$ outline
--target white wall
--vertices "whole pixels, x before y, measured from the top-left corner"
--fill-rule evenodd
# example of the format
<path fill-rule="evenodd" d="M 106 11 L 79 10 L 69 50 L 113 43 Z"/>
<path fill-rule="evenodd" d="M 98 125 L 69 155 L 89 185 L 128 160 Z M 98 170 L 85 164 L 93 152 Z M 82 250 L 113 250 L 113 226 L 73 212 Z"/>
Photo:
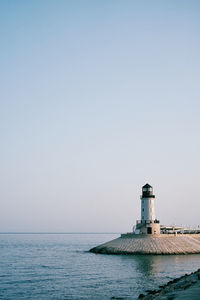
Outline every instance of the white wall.
<path fill-rule="evenodd" d="M 141 198 L 141 219 L 142 221 L 155 220 L 155 213 L 154 198 Z"/>

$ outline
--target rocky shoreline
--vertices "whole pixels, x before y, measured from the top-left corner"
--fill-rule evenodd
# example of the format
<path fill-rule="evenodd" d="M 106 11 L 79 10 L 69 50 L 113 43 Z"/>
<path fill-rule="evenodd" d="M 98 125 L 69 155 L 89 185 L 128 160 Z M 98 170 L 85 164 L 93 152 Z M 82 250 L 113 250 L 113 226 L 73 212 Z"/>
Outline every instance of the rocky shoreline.
<path fill-rule="evenodd" d="M 185 300 L 189 299 L 194 300 L 199 300 L 200 298 L 200 269 L 198 269 L 198 270 L 192 273 L 188 274 L 186 274 L 180 277 L 170 281 L 166 284 L 159 287 L 159 289 L 155 290 L 148 290 L 147 289 L 146 294 L 140 294 L 137 299 L 147 300 L 151 300 L 155 299 L 160 300 L 170 300 L 174 299 L 179 300 Z"/>

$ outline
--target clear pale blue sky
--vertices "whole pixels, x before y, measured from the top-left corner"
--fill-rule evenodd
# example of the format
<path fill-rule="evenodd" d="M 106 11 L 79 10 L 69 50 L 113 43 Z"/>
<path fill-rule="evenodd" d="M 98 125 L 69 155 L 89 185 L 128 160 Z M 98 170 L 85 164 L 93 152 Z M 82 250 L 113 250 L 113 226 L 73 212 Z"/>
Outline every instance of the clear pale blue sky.
<path fill-rule="evenodd" d="M 156 215 L 162 224 L 199 224 L 200 197 L 199 192 L 200 164 L 200 23 L 200 2 L 196 0 L 137 1 L 127 0 L 93 1 L 35 0 L 29 1 L 1 0 L 0 5 L 0 36 L 1 40 L 0 71 L 1 88 L 0 95 L 0 160 L 0 231 L 130 231 L 136 219 L 140 219 L 140 202 L 141 186 L 147 182 L 153 185 L 156 198 Z"/>

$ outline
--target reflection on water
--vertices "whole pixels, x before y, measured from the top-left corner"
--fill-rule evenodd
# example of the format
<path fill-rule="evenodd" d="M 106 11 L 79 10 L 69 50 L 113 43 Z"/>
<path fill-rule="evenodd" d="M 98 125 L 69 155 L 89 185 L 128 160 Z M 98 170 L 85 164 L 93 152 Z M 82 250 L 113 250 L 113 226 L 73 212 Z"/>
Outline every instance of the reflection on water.
<path fill-rule="evenodd" d="M 146 276 L 152 276 L 157 274 L 158 273 L 162 273 L 164 272 L 165 274 L 169 272 L 171 277 L 171 270 L 173 265 L 174 274 L 176 274 L 182 272 L 182 270 L 186 270 L 186 265 L 188 268 L 188 272 L 190 272 L 191 268 L 198 268 L 200 265 L 200 254 L 192 254 L 190 255 L 124 255 L 120 255 L 121 260 L 133 265 L 136 266 L 136 270 L 140 273 L 142 273 Z"/>
<path fill-rule="evenodd" d="M 140 287 L 141 283 L 145 289 L 149 289 L 155 288 L 164 283 L 174 278 L 181 276 L 186 273 L 190 273 L 190 272 L 194 271 L 200 267 L 200 254 L 194 254 L 192 255 L 124 255 L 126 256 L 121 255 L 120 258 L 123 263 L 127 264 L 132 267 L 133 271 L 137 273 L 136 281 Z"/>

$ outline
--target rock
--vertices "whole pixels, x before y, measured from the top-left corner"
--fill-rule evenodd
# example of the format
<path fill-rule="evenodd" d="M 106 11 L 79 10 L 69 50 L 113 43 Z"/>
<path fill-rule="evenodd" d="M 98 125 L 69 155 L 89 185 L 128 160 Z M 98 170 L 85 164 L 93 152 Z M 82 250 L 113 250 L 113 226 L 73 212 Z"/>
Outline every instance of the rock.
<path fill-rule="evenodd" d="M 188 283 L 184 285 L 184 290 L 188 288 L 193 284 L 190 283 Z"/>
<path fill-rule="evenodd" d="M 168 299 L 169 300 L 172 300 L 176 297 L 174 295 L 168 296 L 167 300 Z"/>
<path fill-rule="evenodd" d="M 178 278 L 171 280 L 166 284 L 164 285 L 160 285 L 158 290 L 146 290 L 147 295 L 141 294 L 139 295 L 138 299 L 152 300 L 156 299 L 163 300 L 171 300 L 176 299 L 177 295 L 181 292 L 187 293 L 183 295 L 190 295 L 191 293 L 191 288 L 193 292 L 193 288 L 194 286 L 194 290 L 198 293 L 200 293 L 200 283 L 197 281 L 200 280 L 200 270 L 196 271 L 189 274 L 186 274 Z M 190 299 L 192 300 L 193 298 L 189 296 L 188 298 L 183 298 L 186 299 Z M 200 299 L 200 298 L 198 298 L 199 294 L 198 294 L 197 298 L 194 299 Z M 189 289 L 188 291 L 184 292 L 184 290 L 186 290 Z M 182 299 L 180 298 L 178 297 L 178 299 Z"/>

